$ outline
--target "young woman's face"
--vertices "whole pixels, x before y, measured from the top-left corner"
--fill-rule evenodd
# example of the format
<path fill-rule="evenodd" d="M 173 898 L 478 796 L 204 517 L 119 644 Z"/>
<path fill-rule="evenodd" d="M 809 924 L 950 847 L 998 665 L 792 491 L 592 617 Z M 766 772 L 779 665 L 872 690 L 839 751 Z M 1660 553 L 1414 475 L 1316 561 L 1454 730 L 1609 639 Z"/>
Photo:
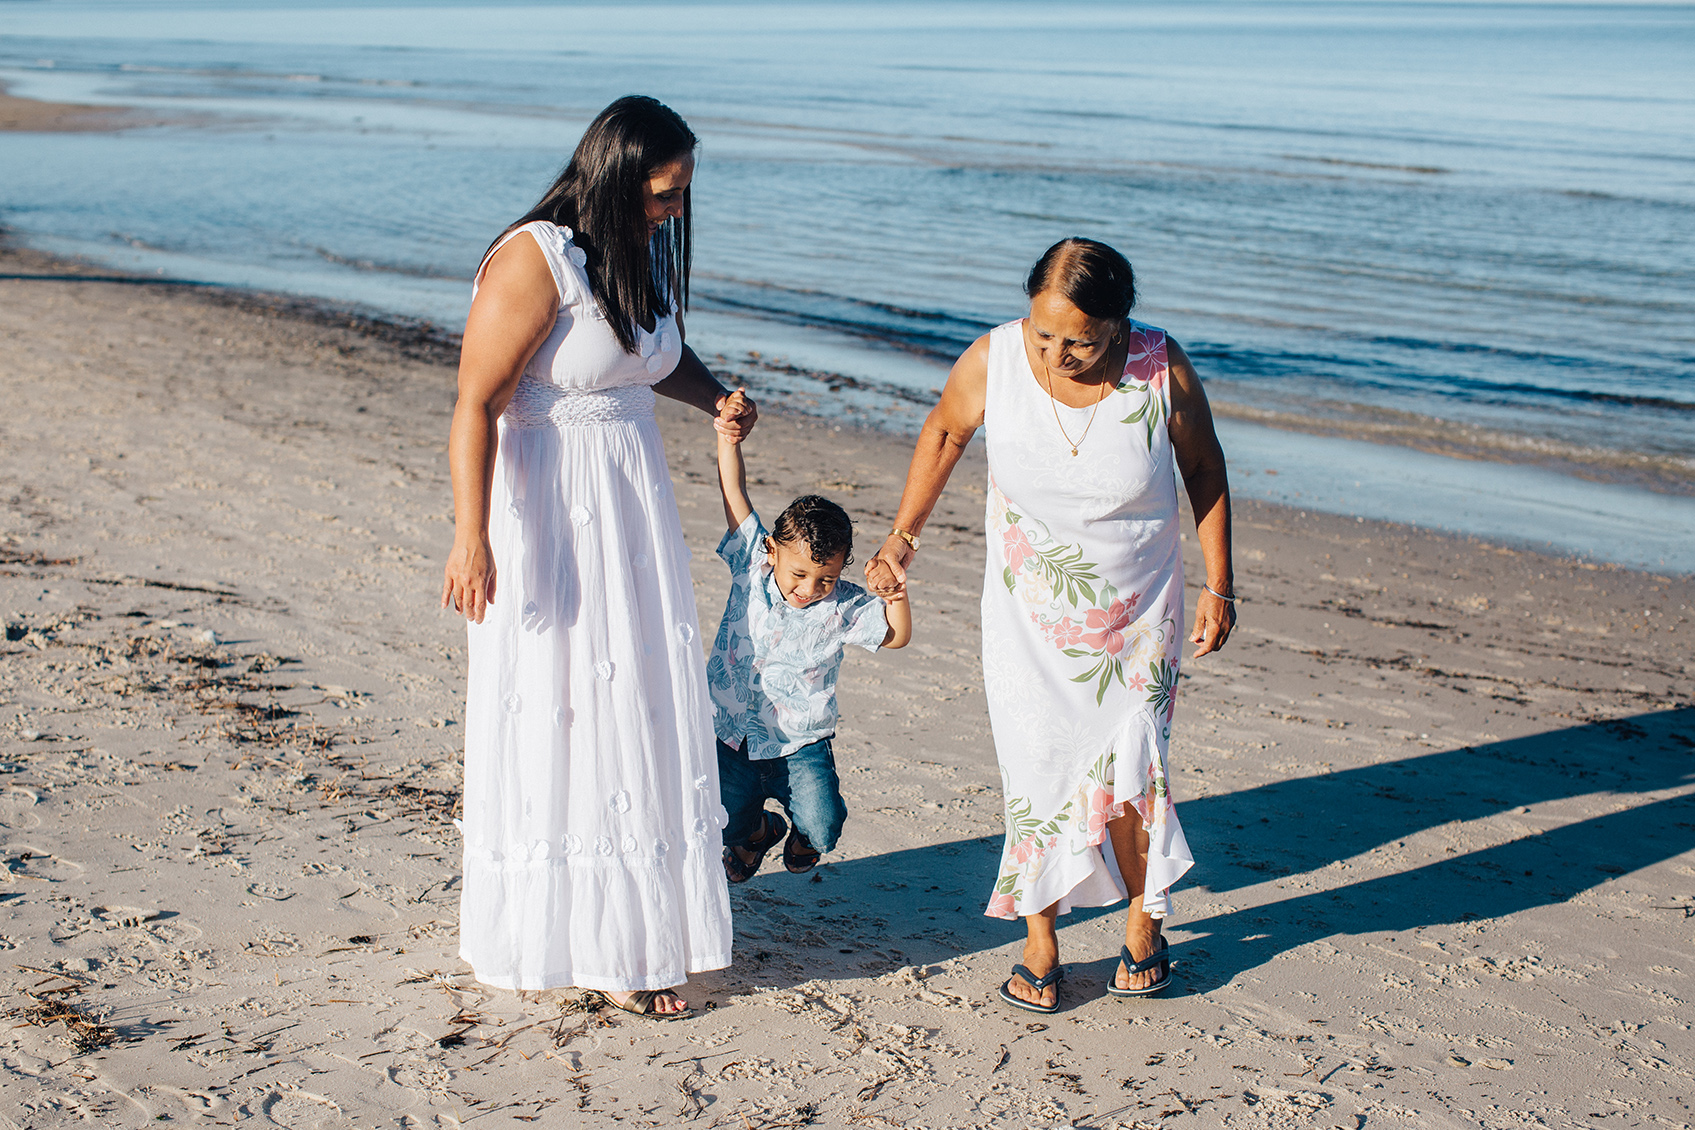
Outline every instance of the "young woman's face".
<path fill-rule="evenodd" d="M 667 219 L 682 218 L 685 192 L 691 182 L 696 162 L 692 154 L 686 155 L 655 169 L 643 187 L 643 206 L 650 238 Z"/>
<path fill-rule="evenodd" d="M 773 576 L 787 603 L 796 608 L 804 608 L 828 596 L 835 588 L 846 562 L 847 552 L 843 550 L 824 563 L 814 562 L 809 544 L 798 540 L 792 544 L 784 544 L 771 539 L 768 543 L 768 560 L 773 570 Z"/>
<path fill-rule="evenodd" d="M 1062 295 L 1048 289 L 1033 297 L 1024 332 L 1032 348 L 1052 373 L 1069 377 L 1078 377 L 1102 361 L 1106 355 L 1117 327 L 1113 319 L 1091 319 Z"/>

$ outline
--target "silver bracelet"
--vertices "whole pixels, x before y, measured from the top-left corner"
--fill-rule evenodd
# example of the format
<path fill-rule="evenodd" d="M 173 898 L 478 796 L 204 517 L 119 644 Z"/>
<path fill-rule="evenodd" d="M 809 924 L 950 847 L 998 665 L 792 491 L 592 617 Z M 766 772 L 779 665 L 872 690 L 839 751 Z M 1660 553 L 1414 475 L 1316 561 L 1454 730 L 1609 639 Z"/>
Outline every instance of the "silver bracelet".
<path fill-rule="evenodd" d="M 1227 596 L 1212 589 L 1209 584 L 1203 583 L 1203 589 L 1207 592 L 1216 597 L 1229 603 L 1233 604 L 1237 602 L 1238 598 L 1233 596 Z"/>

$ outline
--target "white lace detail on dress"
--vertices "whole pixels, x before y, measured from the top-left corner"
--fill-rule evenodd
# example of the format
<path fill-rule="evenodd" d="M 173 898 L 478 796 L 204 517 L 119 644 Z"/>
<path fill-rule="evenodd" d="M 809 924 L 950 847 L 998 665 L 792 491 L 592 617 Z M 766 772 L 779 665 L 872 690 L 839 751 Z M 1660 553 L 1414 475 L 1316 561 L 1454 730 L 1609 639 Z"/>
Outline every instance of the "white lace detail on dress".
<path fill-rule="evenodd" d="M 535 380 L 527 375 L 520 380 L 503 417 L 510 427 L 550 427 L 589 426 L 650 417 L 654 412 L 655 395 L 651 387 L 640 385 L 615 387 L 592 391 L 573 390 Z"/>

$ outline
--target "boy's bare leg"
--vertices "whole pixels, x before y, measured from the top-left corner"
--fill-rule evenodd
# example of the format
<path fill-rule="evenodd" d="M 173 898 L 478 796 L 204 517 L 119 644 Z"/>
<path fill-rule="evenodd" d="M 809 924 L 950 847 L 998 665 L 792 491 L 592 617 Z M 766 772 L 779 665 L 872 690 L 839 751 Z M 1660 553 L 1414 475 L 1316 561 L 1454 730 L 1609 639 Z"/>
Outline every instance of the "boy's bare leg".
<path fill-rule="evenodd" d="M 1160 923 L 1143 910 L 1145 881 L 1150 840 L 1139 813 L 1131 806 L 1125 816 L 1107 823 L 1106 827 L 1117 864 L 1130 896 L 1124 943 L 1139 962 L 1157 950 L 1161 937 Z M 1116 986 L 1122 989 L 1145 988 L 1157 982 L 1161 972 L 1159 966 L 1130 976 L 1121 961 L 1114 974 Z"/>
<path fill-rule="evenodd" d="M 1026 916 L 1027 936 L 1021 963 L 1039 978 L 1045 978 L 1059 963 L 1059 951 L 1056 926 L 1057 907 L 1057 903 L 1038 914 Z M 1014 975 L 1010 980 L 1008 991 L 1019 999 L 1044 1006 L 1051 1006 L 1057 1001 L 1058 985 L 1054 984 L 1039 992 L 1020 976 Z"/>

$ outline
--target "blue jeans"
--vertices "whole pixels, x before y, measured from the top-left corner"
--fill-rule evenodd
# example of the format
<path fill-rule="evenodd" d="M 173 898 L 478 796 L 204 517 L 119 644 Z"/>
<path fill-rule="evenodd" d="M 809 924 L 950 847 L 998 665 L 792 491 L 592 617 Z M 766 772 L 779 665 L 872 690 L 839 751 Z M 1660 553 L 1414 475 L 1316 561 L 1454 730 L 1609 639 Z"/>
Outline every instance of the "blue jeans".
<path fill-rule="evenodd" d="M 847 815 L 829 738 L 806 745 L 787 757 L 751 761 L 744 751 L 717 741 L 721 799 L 730 817 L 722 835 L 726 847 L 750 847 L 748 840 L 761 830 L 764 801 L 774 798 L 782 805 L 795 829 L 821 854 L 835 847 Z"/>

